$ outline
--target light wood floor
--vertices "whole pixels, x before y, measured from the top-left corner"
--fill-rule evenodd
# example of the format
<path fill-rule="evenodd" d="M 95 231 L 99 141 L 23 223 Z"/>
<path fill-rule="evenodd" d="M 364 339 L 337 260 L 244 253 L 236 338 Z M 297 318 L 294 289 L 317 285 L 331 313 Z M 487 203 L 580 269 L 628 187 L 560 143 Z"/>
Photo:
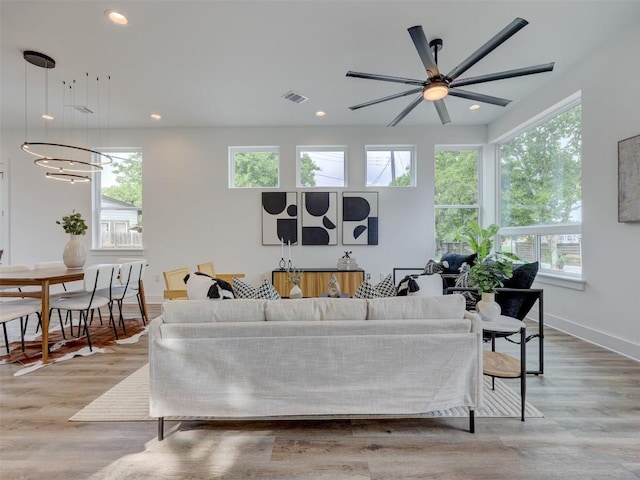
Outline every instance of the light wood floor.
<path fill-rule="evenodd" d="M 120 348 L 117 353 L 95 355 L 55 364 L 18 378 L 11 375 L 19 368 L 13 365 L 0 365 L 0 479 L 12 479 L 234 479 L 444 479 L 451 480 L 484 479 L 607 480 L 640 478 L 640 364 L 549 328 L 545 341 L 546 351 L 545 376 L 528 376 L 529 400 L 545 414 L 545 419 L 476 419 L 477 434 L 467 433 L 467 419 L 439 419 L 368 421 L 180 423 L 169 422 L 166 440 L 156 441 L 156 422 L 104 423 L 68 422 L 70 416 L 147 362 L 147 340 Z M 516 352 L 515 347 L 498 340 L 498 350 Z M 518 380 L 506 382 L 517 389 Z M 534 353 L 535 340 L 527 351 Z M 154 314 L 159 306 L 150 306 Z"/>

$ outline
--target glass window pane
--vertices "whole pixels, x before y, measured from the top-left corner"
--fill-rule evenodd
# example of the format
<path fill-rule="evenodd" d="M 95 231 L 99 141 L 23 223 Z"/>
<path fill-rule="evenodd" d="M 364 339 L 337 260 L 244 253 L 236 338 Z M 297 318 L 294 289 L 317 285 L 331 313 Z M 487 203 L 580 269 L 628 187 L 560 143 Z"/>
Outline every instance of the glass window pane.
<path fill-rule="evenodd" d="M 435 153 L 435 205 L 478 205 L 478 150 L 464 150 L 458 151 L 440 150 Z"/>
<path fill-rule="evenodd" d="M 435 208 L 436 255 L 438 258 L 443 254 L 447 252 L 462 253 L 472 253 L 470 247 L 461 237 L 462 231 L 470 221 L 478 221 L 478 208 Z"/>
<path fill-rule="evenodd" d="M 581 220 L 581 106 L 578 105 L 527 131 L 500 146 L 500 191 L 501 223 L 502 227 L 557 224 L 579 224 Z"/>
<path fill-rule="evenodd" d="M 541 269 L 575 275 L 581 275 L 582 271 L 581 250 L 581 235 L 540 235 L 540 247 Z"/>
<path fill-rule="evenodd" d="M 536 235 L 515 235 L 513 236 L 502 236 L 501 238 L 500 251 L 508 253 L 512 253 L 518 256 L 520 260 L 527 263 L 534 262 L 537 260 L 537 252 Z"/>
<path fill-rule="evenodd" d="M 393 186 L 415 186 L 414 161 L 415 151 L 415 147 L 387 147 L 371 147 L 366 147 L 366 186 L 372 187 Z"/>
<path fill-rule="evenodd" d="M 276 188 L 279 184 L 279 148 L 230 147 L 230 188 Z"/>
<path fill-rule="evenodd" d="M 298 187 L 323 187 L 336 186 L 340 187 L 345 186 L 345 167 L 346 149 L 333 147 L 298 147 Z"/>

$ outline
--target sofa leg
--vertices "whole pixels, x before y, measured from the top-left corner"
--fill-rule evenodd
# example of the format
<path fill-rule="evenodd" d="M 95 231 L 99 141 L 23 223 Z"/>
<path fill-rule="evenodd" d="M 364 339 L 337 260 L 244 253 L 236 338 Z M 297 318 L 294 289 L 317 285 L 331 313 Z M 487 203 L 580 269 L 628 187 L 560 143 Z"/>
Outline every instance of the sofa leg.
<path fill-rule="evenodd" d="M 470 433 L 474 434 L 475 432 L 475 411 L 472 409 L 470 409 L 469 414 L 469 429 Z"/>
<path fill-rule="evenodd" d="M 159 417 L 158 420 L 158 440 L 161 441 L 164 439 L 164 417 Z"/>

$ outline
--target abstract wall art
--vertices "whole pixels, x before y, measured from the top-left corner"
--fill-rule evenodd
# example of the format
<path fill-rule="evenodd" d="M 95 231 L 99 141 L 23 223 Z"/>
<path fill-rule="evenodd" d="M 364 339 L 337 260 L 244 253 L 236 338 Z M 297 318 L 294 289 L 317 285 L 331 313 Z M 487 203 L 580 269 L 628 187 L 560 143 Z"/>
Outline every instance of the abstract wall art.
<path fill-rule="evenodd" d="M 342 228 L 342 243 L 345 245 L 378 245 L 378 192 L 343 192 L 343 199 Z"/>
<path fill-rule="evenodd" d="M 302 245 L 337 245 L 337 192 L 302 192 Z"/>
<path fill-rule="evenodd" d="M 618 142 L 618 222 L 640 222 L 640 135 L 635 136 Z"/>
<path fill-rule="evenodd" d="M 295 245 L 298 241 L 297 235 L 298 227 L 298 213 L 297 196 L 296 192 L 262 192 L 262 245 L 281 245 L 281 243 Z"/>

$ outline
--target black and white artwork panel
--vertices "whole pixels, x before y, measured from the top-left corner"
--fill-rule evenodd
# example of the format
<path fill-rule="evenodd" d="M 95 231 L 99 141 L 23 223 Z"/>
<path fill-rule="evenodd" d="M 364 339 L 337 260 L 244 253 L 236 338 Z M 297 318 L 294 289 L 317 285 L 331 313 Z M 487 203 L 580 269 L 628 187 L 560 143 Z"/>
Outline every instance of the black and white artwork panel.
<path fill-rule="evenodd" d="M 338 245 L 337 220 L 337 192 L 302 192 L 302 245 Z"/>
<path fill-rule="evenodd" d="M 281 243 L 295 245 L 298 241 L 297 235 L 298 229 L 298 215 L 297 192 L 262 192 L 262 245 L 281 245 Z"/>
<path fill-rule="evenodd" d="M 343 245 L 378 245 L 378 192 L 343 192 L 343 199 L 342 226 Z"/>

